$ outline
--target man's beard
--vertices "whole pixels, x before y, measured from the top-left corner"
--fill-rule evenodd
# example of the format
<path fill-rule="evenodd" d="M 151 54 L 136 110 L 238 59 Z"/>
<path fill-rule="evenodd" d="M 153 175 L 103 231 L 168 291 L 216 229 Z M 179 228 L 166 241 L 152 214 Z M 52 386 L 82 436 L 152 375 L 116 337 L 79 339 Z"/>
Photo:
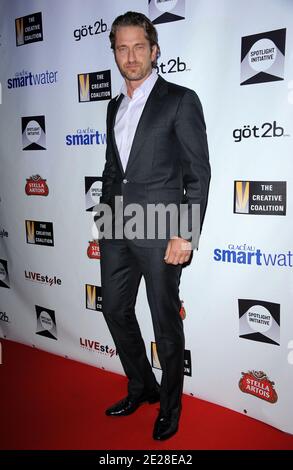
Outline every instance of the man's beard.
<path fill-rule="evenodd" d="M 148 71 L 143 69 L 140 65 L 141 64 L 135 64 L 133 65 L 138 65 L 135 69 L 127 68 L 126 66 L 122 69 L 121 67 L 120 71 L 121 73 L 124 78 L 130 81 L 137 81 L 141 80 L 147 76 L 148 75 Z"/>

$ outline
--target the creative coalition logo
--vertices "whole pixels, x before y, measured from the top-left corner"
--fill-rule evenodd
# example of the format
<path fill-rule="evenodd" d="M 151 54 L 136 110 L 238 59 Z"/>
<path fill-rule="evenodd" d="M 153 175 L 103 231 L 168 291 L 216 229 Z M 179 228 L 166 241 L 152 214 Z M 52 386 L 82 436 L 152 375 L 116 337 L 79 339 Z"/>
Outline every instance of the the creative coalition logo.
<path fill-rule="evenodd" d="M 48 196 L 49 193 L 49 189 L 47 184 L 47 180 L 42 178 L 41 176 L 37 174 L 30 177 L 26 179 L 25 191 L 26 195 L 31 196 Z"/>
<path fill-rule="evenodd" d="M 262 342 L 274 345 L 280 345 L 280 304 L 258 300 L 240 299 L 238 300 L 239 314 L 239 337 L 255 341 Z"/>
<path fill-rule="evenodd" d="M 102 302 L 101 287 L 87 284 L 85 285 L 86 293 L 86 308 L 92 310 L 98 311 L 102 311 Z"/>
<path fill-rule="evenodd" d="M 184 72 L 191 71 L 191 68 L 187 66 L 186 62 L 185 62 L 179 57 L 175 58 L 172 58 L 167 61 L 158 63 L 157 68 L 158 73 L 162 74 L 173 73 Z"/>
<path fill-rule="evenodd" d="M 15 77 L 7 79 L 7 88 L 9 89 L 20 88 L 30 86 L 45 85 L 52 84 L 57 82 L 57 75 L 58 71 L 50 71 L 46 70 L 46 72 L 34 73 L 23 70 L 23 71 L 15 73 Z"/>
<path fill-rule="evenodd" d="M 278 396 L 275 390 L 274 386 L 275 384 L 268 378 L 267 374 L 262 371 L 250 371 L 246 373 L 242 372 L 242 377 L 239 382 L 239 387 L 242 392 L 249 394 L 273 404 L 277 402 Z"/>
<path fill-rule="evenodd" d="M 161 366 L 158 355 L 157 350 L 157 346 L 155 342 L 151 342 L 151 355 L 152 367 L 156 369 L 162 369 Z M 190 350 L 184 350 L 184 375 L 188 376 L 192 376 L 191 355 L 191 354 Z"/>
<path fill-rule="evenodd" d="M 99 199 L 102 193 L 102 177 L 85 177 L 85 191 L 86 207 L 86 211 L 93 211 L 95 210 L 95 206 L 99 203 Z"/>
<path fill-rule="evenodd" d="M 33 272 L 31 271 L 25 270 L 25 279 L 29 281 L 34 282 L 38 284 L 46 285 L 51 287 L 52 286 L 56 286 L 56 285 L 60 286 L 62 283 L 61 279 L 57 278 L 55 275 L 53 276 L 44 275 L 37 272 Z"/>
<path fill-rule="evenodd" d="M 89 127 L 86 129 L 77 129 L 75 133 L 66 135 L 66 145 L 70 146 L 91 145 L 106 145 L 106 132 L 100 132 L 97 130 Z"/>
<path fill-rule="evenodd" d="M 249 244 L 243 243 L 245 244 L 229 243 L 226 248 L 220 248 L 218 247 L 214 249 L 213 256 L 214 261 L 218 262 L 245 265 L 265 267 L 269 266 L 280 268 L 293 268 L 293 253 L 290 249 L 286 252 L 278 253 L 266 252 L 261 249 Z"/>
<path fill-rule="evenodd" d="M 8 233 L 4 228 L 0 228 L 0 238 L 4 239 L 2 238 L 5 238 L 3 237 L 8 238 Z"/>
<path fill-rule="evenodd" d="M 109 100 L 112 98 L 111 89 L 111 70 L 106 70 L 98 72 L 78 74 L 78 90 L 79 102 L 84 102 L 105 100 Z"/>
<path fill-rule="evenodd" d="M 32 244 L 50 246 L 54 246 L 53 227 L 53 222 L 46 222 L 26 220 L 25 222 L 26 230 L 26 239 L 27 243 Z"/>
<path fill-rule="evenodd" d="M 94 25 L 83 25 L 80 27 L 75 29 L 73 34 L 74 34 L 75 41 L 80 41 L 80 40 L 85 38 L 88 36 L 93 36 L 98 35 L 107 31 L 108 31 L 108 27 L 106 23 L 102 18 L 100 20 L 94 21 L 96 22 L 92 24 Z"/>
<path fill-rule="evenodd" d="M 284 79 L 284 64 L 285 54 L 286 28 L 257 34 L 248 36 L 242 38 L 241 51 L 241 85 L 245 85 L 282 80 Z"/>
<path fill-rule="evenodd" d="M 57 340 L 57 329 L 54 310 L 53 310 L 36 305 L 35 307 L 37 319 L 37 329 L 36 334 L 52 339 Z"/>
<path fill-rule="evenodd" d="M 87 250 L 87 255 L 89 257 L 87 258 L 100 260 L 101 256 L 98 240 L 92 240 L 88 242 L 89 244 Z"/>
<path fill-rule="evenodd" d="M 286 215 L 286 182 L 276 181 L 272 182 L 266 181 L 234 181 L 234 213 L 241 214 L 268 215 Z"/>
<path fill-rule="evenodd" d="M 0 287 L 9 288 L 10 288 L 10 284 L 8 270 L 7 261 L 2 259 L 0 259 Z"/>
<path fill-rule="evenodd" d="M 42 13 L 38 12 L 27 16 L 18 18 L 15 20 L 16 38 L 16 45 L 19 46 L 39 41 L 43 41 Z"/>
<path fill-rule="evenodd" d="M 166 23 L 181 20 L 185 19 L 185 0 L 149 0 L 149 17 L 153 24 Z"/>
<path fill-rule="evenodd" d="M 99 342 L 95 340 L 91 340 L 87 338 L 84 338 L 80 337 L 80 345 L 82 348 L 92 352 L 96 352 L 104 356 L 107 356 L 111 358 L 117 356 L 118 354 L 115 348 L 108 345 L 104 345 Z"/>
<path fill-rule="evenodd" d="M 45 120 L 45 116 L 32 116 L 28 117 L 22 117 L 22 138 L 23 150 L 46 150 L 46 141 Z"/>
<path fill-rule="evenodd" d="M 271 122 L 266 122 L 258 126 L 254 125 L 245 125 L 242 127 L 233 130 L 233 137 L 235 142 L 241 142 L 248 139 L 253 138 L 268 138 L 289 137 L 291 134 L 285 133 L 285 129 L 281 126 L 275 121 Z"/>

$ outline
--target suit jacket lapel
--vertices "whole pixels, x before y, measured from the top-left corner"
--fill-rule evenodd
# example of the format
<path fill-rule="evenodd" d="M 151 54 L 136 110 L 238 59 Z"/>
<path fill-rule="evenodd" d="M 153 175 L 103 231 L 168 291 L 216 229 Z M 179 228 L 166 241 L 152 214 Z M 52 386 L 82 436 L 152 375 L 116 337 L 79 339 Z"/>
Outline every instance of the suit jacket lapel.
<path fill-rule="evenodd" d="M 129 157 L 125 171 L 125 175 L 126 174 L 137 153 L 143 144 L 149 132 L 149 129 L 152 125 L 154 121 L 155 116 L 157 116 L 160 110 L 161 106 L 161 97 L 167 93 L 167 85 L 166 81 L 159 76 L 149 96 L 144 108 L 136 130 L 131 149 Z"/>
<path fill-rule="evenodd" d="M 116 99 L 109 119 L 111 132 L 111 136 L 115 153 L 116 155 L 117 161 L 122 174 L 124 174 L 124 171 L 120 157 L 116 142 L 114 129 L 115 125 L 116 116 L 120 105 L 124 96 L 122 92 Z"/>

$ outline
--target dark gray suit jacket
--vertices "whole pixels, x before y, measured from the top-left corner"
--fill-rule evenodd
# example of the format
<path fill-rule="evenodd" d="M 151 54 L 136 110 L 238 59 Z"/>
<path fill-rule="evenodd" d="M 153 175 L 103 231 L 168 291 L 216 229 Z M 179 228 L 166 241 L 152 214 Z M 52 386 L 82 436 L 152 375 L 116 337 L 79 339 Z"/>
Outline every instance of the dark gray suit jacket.
<path fill-rule="evenodd" d="M 107 114 L 107 140 L 106 161 L 103 173 L 103 181 L 101 203 L 109 204 L 113 210 L 115 196 L 122 196 L 124 209 L 129 203 L 138 203 L 144 208 L 149 204 L 161 203 L 165 205 L 173 203 L 178 206 L 183 203 L 187 204 L 188 212 L 190 212 L 192 203 L 200 206 L 199 232 L 203 221 L 207 200 L 210 175 L 210 170 L 205 123 L 201 104 L 195 92 L 190 89 L 165 81 L 160 75 L 152 90 L 146 103 L 135 134 L 127 166 L 124 172 L 116 145 L 114 131 L 115 117 L 122 99 L 123 95 L 113 99 L 109 102 Z M 156 235 L 154 240 L 146 240 L 146 226 L 143 239 L 134 239 L 135 243 L 144 246 L 163 246 L 171 236 L 168 223 L 167 232 L 163 241 Z M 178 236 L 182 235 L 179 228 Z"/>

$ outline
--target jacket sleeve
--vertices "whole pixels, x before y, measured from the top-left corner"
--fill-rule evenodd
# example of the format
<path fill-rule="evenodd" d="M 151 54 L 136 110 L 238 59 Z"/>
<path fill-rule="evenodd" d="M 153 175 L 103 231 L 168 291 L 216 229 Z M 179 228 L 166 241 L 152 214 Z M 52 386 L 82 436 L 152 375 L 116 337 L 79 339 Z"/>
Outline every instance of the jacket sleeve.
<path fill-rule="evenodd" d="M 180 152 L 179 156 L 182 170 L 183 184 L 185 192 L 184 201 L 188 206 L 188 226 L 192 233 L 196 232 L 200 233 L 204 218 L 208 195 L 210 176 L 210 171 L 209 156 L 206 129 L 202 107 L 199 99 L 195 92 L 191 90 L 186 90 L 178 106 L 175 121 L 175 130 L 177 138 L 179 142 Z M 191 212 L 193 203 L 201 210 L 198 223 L 201 227 L 191 227 Z"/>
<path fill-rule="evenodd" d="M 102 176 L 102 194 L 100 198 L 100 203 L 109 203 L 110 201 L 111 187 L 116 174 L 116 166 L 114 162 L 114 153 L 112 141 L 111 136 L 110 122 L 111 108 L 111 100 L 108 105 L 107 112 L 107 140 L 106 155 L 106 159 L 104 168 Z"/>

